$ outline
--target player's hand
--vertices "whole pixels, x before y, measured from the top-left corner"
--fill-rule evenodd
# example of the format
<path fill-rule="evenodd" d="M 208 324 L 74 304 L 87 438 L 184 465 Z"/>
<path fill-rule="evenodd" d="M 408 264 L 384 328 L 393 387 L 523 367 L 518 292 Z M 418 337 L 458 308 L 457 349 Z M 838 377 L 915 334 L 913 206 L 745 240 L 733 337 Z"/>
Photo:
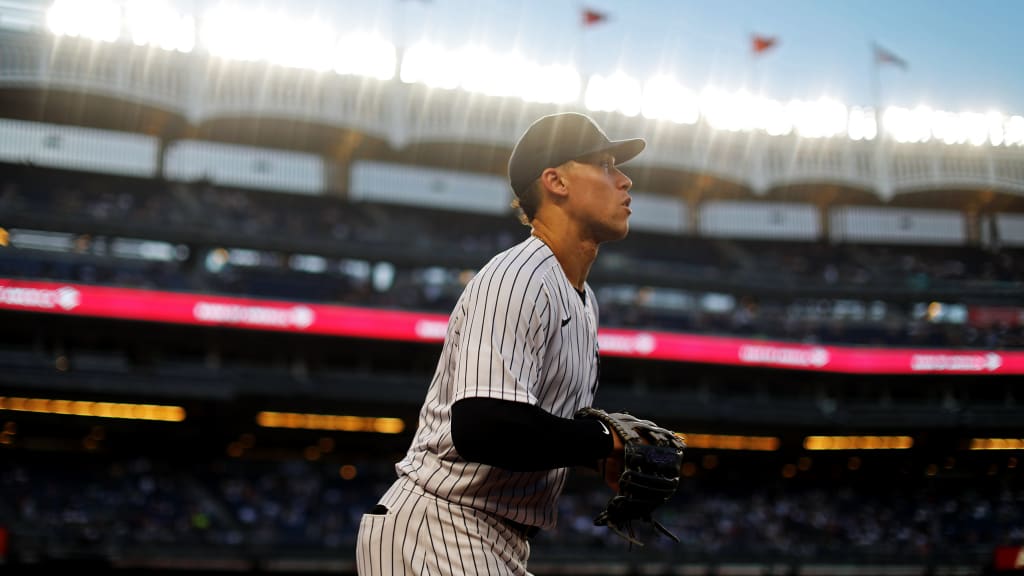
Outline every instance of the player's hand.
<path fill-rule="evenodd" d="M 610 431 L 613 438 L 613 448 L 611 454 L 599 462 L 598 470 L 602 474 L 607 485 L 616 493 L 619 491 L 619 480 L 624 470 L 624 445 L 621 437 L 614 431 Z"/>

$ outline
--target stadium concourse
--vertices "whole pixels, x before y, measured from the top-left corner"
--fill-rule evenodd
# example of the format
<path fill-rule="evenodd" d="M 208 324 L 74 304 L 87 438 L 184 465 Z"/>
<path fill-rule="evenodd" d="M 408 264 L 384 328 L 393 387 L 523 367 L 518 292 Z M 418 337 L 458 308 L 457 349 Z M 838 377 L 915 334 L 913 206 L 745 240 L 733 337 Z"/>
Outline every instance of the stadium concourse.
<path fill-rule="evenodd" d="M 405 449 L 440 348 L 447 310 L 486 257 L 527 234 L 511 212 L 504 170 L 513 136 L 536 115 L 579 105 L 521 101 L 391 79 L 331 75 L 69 38 L 38 31 L 0 31 L 0 530 L 0 571 L 88 566 L 107 572 L 188 572 L 353 573 L 357 520 L 393 477 L 393 465 Z M 649 153 L 628 171 L 635 188 L 630 237 L 605 248 L 590 278 L 601 306 L 601 407 L 640 412 L 688 436 L 682 487 L 660 520 L 682 539 L 632 550 L 592 520 L 609 496 L 600 480 L 582 471 L 572 477 L 556 528 L 536 537 L 530 566 L 537 574 L 988 574 L 1012 569 L 1024 543 L 1024 408 L 1024 148 L 1014 142 L 905 142 L 717 129 L 707 118 L 688 124 L 596 111 L 610 131 L 649 134 Z"/>

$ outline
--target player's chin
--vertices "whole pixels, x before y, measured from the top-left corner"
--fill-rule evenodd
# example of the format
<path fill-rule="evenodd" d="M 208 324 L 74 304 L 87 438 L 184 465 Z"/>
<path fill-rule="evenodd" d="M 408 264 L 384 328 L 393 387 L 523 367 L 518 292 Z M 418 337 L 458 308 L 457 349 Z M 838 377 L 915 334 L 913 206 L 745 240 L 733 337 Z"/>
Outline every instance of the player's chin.
<path fill-rule="evenodd" d="M 628 218 L 622 218 L 609 221 L 605 221 L 600 227 L 595 229 L 596 235 L 601 243 L 622 240 L 628 235 L 629 227 Z"/>
<path fill-rule="evenodd" d="M 629 224 L 628 219 L 622 221 L 620 225 L 613 228 L 610 241 L 615 241 L 624 239 L 628 235 L 629 231 Z"/>

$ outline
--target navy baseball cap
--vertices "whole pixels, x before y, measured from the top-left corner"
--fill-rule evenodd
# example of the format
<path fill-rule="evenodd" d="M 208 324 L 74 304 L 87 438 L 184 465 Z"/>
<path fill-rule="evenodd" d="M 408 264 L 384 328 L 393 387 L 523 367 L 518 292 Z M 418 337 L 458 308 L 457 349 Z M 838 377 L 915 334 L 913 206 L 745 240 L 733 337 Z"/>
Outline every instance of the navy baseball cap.
<path fill-rule="evenodd" d="M 511 154 L 508 167 L 510 185 L 517 196 L 526 191 L 545 169 L 558 166 L 568 161 L 608 151 L 616 158 L 616 164 L 622 164 L 638 155 L 646 147 L 646 141 L 642 138 L 611 140 L 592 118 L 581 113 L 567 112 L 544 116 L 534 122 L 519 139 Z"/>

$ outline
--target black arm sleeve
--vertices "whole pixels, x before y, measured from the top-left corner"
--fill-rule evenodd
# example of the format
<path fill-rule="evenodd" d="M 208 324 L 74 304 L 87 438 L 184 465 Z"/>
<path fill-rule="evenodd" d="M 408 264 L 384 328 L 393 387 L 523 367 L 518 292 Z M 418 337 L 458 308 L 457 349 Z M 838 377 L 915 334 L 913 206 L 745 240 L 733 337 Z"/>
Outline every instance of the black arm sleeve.
<path fill-rule="evenodd" d="M 464 459 L 515 471 L 535 471 L 566 467 L 579 466 L 594 468 L 598 460 L 607 456 L 613 449 L 613 438 L 597 420 L 560 418 L 530 404 L 483 397 L 473 397 L 457 401 L 452 408 L 452 437 L 455 448 Z"/>

